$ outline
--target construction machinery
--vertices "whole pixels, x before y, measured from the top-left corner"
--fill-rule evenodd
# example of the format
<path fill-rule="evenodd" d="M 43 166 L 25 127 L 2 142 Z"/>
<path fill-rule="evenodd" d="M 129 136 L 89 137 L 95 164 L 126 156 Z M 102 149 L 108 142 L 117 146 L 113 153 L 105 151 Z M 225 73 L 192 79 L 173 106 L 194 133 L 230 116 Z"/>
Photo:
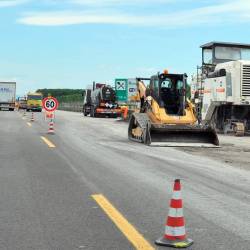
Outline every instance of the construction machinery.
<path fill-rule="evenodd" d="M 128 130 L 128 135 L 129 139 L 135 141 L 143 143 L 147 145 L 172 146 L 196 146 L 213 147 L 219 145 L 218 137 L 214 129 L 207 125 L 204 126 L 197 123 L 196 115 L 194 110 L 194 106 L 186 96 L 187 74 L 170 74 L 166 71 L 163 73 L 159 73 L 149 78 L 137 78 L 137 87 L 140 98 L 141 105 L 139 113 L 133 113 L 130 119 Z M 146 87 L 144 81 L 149 81 L 149 87 Z"/>
<path fill-rule="evenodd" d="M 212 124 L 217 131 L 227 133 L 231 132 L 238 136 L 242 136 L 245 134 L 250 133 L 250 44 L 227 43 L 221 42 L 211 42 L 201 46 L 202 50 L 202 65 L 197 72 L 197 76 L 193 82 L 192 87 L 193 98 L 197 105 L 200 118 L 203 124 Z"/>
<path fill-rule="evenodd" d="M 89 115 L 92 117 L 102 116 L 105 117 L 113 117 L 115 118 L 121 115 L 122 111 L 118 104 L 116 100 L 116 96 L 115 91 L 112 87 L 108 86 L 104 85 L 106 84 L 93 83 L 93 89 L 86 89 L 84 95 L 84 97 L 83 112 L 85 116 Z"/>

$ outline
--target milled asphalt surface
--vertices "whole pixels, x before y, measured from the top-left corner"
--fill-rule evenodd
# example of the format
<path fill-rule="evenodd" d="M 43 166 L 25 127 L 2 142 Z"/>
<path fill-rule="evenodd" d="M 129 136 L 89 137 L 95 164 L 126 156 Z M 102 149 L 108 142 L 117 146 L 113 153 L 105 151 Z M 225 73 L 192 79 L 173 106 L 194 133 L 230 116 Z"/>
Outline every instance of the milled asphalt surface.
<path fill-rule="evenodd" d="M 19 112 L 0 112 L 0 222 L 0 249 L 52 249 L 68 250 L 75 249 L 134 249 L 129 242 L 91 198 L 92 194 L 100 193 L 106 196 L 109 200 L 138 230 L 154 247 L 154 240 L 163 235 L 165 222 L 168 211 L 168 202 L 172 194 L 172 186 L 174 178 L 181 178 L 187 234 L 196 243 L 188 249 L 249 249 L 250 241 L 250 171 L 223 163 L 200 155 L 196 156 L 175 148 L 149 147 L 128 141 L 127 136 L 127 124 L 117 120 L 85 117 L 78 113 L 58 111 L 56 114 L 55 135 L 46 135 L 48 125 L 41 113 L 35 113 L 35 122 L 29 128 Z M 57 146 L 53 149 L 49 149 L 39 136 L 46 136 Z M 160 247 L 155 249 L 165 249 Z"/>

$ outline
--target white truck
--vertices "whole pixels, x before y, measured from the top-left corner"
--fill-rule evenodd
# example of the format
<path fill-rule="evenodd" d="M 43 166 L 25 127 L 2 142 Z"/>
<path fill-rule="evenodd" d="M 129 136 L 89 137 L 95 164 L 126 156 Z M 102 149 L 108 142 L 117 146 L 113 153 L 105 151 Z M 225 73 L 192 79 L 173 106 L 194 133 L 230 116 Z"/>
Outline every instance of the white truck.
<path fill-rule="evenodd" d="M 202 61 L 201 74 L 197 74 L 193 83 L 192 86 L 193 99 L 200 105 L 200 120 L 204 123 L 211 123 L 217 130 L 225 133 L 232 132 L 239 136 L 250 133 L 250 44 L 229 43 L 219 42 L 211 42 L 201 46 L 202 50 Z"/>
<path fill-rule="evenodd" d="M 15 107 L 16 91 L 16 82 L 1 82 L 0 80 L 0 110 L 4 110 L 14 111 Z"/>

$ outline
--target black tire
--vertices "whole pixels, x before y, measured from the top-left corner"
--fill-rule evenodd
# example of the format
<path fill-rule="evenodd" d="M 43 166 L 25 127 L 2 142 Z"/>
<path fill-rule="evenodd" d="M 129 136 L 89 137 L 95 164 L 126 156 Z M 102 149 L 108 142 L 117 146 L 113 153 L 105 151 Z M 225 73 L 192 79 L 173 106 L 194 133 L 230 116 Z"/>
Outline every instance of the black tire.
<path fill-rule="evenodd" d="M 85 108 L 83 108 L 83 115 L 86 116 L 89 114 L 87 113 Z"/>
<path fill-rule="evenodd" d="M 96 117 L 95 110 L 93 106 L 91 107 L 90 116 L 92 117 Z"/>

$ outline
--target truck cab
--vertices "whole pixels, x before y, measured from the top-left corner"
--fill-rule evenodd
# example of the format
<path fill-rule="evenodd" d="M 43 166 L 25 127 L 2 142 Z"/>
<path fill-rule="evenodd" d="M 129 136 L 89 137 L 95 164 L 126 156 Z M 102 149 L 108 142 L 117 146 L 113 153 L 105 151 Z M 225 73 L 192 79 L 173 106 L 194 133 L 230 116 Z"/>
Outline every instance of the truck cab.
<path fill-rule="evenodd" d="M 34 111 L 41 112 L 42 110 L 42 103 L 43 95 L 41 93 L 37 93 L 37 92 L 35 93 L 28 93 L 27 96 L 27 111 Z"/>
<path fill-rule="evenodd" d="M 17 101 L 17 106 L 18 110 L 23 109 L 27 109 L 27 97 L 19 97 Z"/>

